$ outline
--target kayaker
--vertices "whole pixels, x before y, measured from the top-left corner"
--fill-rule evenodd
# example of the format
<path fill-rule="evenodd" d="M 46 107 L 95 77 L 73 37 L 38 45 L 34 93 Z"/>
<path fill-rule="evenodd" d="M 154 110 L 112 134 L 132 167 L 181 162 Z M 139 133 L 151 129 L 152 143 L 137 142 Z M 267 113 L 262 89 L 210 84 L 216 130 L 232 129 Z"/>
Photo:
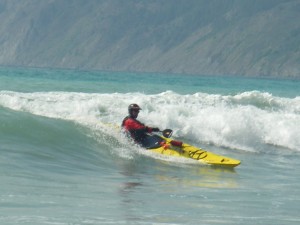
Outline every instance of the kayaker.
<path fill-rule="evenodd" d="M 147 135 L 147 133 L 156 132 L 160 131 L 159 128 L 154 127 L 156 128 L 149 127 L 137 120 L 137 119 L 139 112 L 141 109 L 138 104 L 133 103 L 128 106 L 128 111 L 129 115 L 123 119 L 122 126 L 123 129 L 130 134 L 130 135 L 137 143 L 142 144 L 143 144 L 143 141 Z"/>

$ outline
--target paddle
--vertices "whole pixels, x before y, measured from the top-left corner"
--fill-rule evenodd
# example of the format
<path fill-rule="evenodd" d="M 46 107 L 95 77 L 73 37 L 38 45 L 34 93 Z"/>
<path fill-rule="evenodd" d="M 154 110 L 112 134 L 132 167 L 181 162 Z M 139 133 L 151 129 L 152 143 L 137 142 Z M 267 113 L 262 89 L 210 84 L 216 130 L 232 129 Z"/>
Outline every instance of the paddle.
<path fill-rule="evenodd" d="M 163 136 L 167 138 L 170 138 L 172 136 L 173 130 L 171 129 L 166 129 L 162 131 L 160 131 L 158 132 L 162 132 Z"/>
<path fill-rule="evenodd" d="M 162 131 L 159 132 L 162 132 L 163 136 L 167 138 L 170 138 L 173 132 L 174 131 L 170 129 L 166 129 Z M 175 140 L 171 140 L 170 143 L 172 146 L 176 146 L 182 148 L 183 142 Z"/>

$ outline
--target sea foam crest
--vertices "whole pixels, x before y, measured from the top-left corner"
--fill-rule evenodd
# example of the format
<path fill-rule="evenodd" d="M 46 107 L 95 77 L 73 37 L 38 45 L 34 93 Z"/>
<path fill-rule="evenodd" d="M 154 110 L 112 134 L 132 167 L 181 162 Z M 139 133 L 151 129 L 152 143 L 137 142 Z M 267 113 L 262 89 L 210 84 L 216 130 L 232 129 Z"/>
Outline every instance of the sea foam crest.
<path fill-rule="evenodd" d="M 0 91 L 0 106 L 41 116 L 72 121 L 94 129 L 104 129 L 101 124 L 120 124 L 122 120 L 127 114 L 127 108 L 130 103 L 138 103 L 142 108 L 139 119 L 149 125 L 163 128 L 173 128 L 175 137 L 185 138 L 197 143 L 209 143 L 230 148 L 251 151 L 263 151 L 268 146 L 280 146 L 284 148 L 300 151 L 300 97 L 292 98 L 286 98 L 276 97 L 271 94 L 257 91 L 247 92 L 234 95 L 222 95 L 202 93 L 183 95 L 170 91 L 154 95 L 148 95 L 141 93 L 115 93 L 111 94 L 60 92 L 45 92 L 25 93 L 6 91 Z"/>

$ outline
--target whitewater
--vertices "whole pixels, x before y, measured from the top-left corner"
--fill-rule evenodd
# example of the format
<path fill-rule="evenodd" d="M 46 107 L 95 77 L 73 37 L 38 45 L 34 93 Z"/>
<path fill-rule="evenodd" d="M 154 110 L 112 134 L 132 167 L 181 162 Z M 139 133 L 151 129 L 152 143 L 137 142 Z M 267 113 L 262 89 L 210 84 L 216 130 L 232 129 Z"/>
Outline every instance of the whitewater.
<path fill-rule="evenodd" d="M 206 76 L 171 74 L 141 74 L 133 73 L 25 68 L 0 68 L 0 147 L 1 205 L 0 224 L 201 224 L 286 224 L 299 224 L 300 186 L 299 176 L 300 142 L 300 81 L 296 80 Z M 243 163 L 234 170 L 198 165 L 191 161 L 160 156 L 150 153 L 131 143 L 117 128 L 127 113 L 127 106 L 133 102 L 143 107 L 138 120 L 162 129 L 171 128 L 175 138 L 219 154 L 239 159 Z"/>
<path fill-rule="evenodd" d="M 230 96 L 225 96 L 214 94 L 198 93 L 186 95 L 181 95 L 172 91 L 168 91 L 153 95 L 148 95 L 141 93 L 133 93 L 93 94 L 69 92 L 45 92 L 25 93 L 6 91 L 0 91 L 0 102 L 3 107 L 36 115 L 57 119 L 70 120 L 88 127 L 97 129 L 97 124 L 108 123 L 119 125 L 123 118 L 127 113 L 127 108 L 129 104 L 137 102 L 144 107 L 140 118 L 153 126 L 159 126 L 163 129 L 170 127 L 175 131 L 175 136 L 188 138 L 194 141 L 209 143 L 220 146 L 242 150 L 257 151 L 263 151 L 269 145 L 279 146 L 296 151 L 300 151 L 300 135 L 299 131 L 300 97 L 290 99 L 271 96 L 271 94 L 257 91 L 247 92 Z"/>

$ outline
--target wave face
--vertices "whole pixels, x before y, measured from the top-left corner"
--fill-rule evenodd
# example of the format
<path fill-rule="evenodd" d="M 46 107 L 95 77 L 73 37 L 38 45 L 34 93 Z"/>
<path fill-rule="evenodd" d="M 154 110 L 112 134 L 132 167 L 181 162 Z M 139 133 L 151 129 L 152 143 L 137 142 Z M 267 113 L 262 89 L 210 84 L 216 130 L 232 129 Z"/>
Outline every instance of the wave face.
<path fill-rule="evenodd" d="M 299 191 L 300 117 L 299 81 L 250 79 L 231 77 L 205 77 L 181 75 L 114 73 L 44 69 L 0 68 L 0 174 L 1 184 L 0 203 L 1 207 L 0 224 L 179 224 L 231 224 L 246 224 L 299 224 Z M 127 114 L 127 106 L 132 103 L 136 103 L 143 107 L 138 119 L 151 126 L 174 129 L 173 137 L 216 153 L 241 160 L 241 165 L 232 170 L 201 165 L 169 157 L 158 156 L 133 145 L 116 128 Z"/>
<path fill-rule="evenodd" d="M 180 94 L 170 91 L 163 92 L 158 94 L 128 93 L 124 94 L 120 93 L 105 94 L 64 92 L 44 92 L 24 93 L 9 91 L 0 91 L 0 106 L 8 108 L 16 111 L 25 112 L 45 117 L 65 120 L 74 122 L 95 131 L 100 130 L 111 135 L 113 134 L 102 125 L 107 123 L 119 125 L 127 113 L 127 106 L 134 102 L 139 104 L 142 108 L 139 119 L 149 125 L 173 129 L 175 137 L 185 138 L 193 142 L 211 144 L 224 147 L 248 151 L 263 151 L 271 146 L 300 151 L 300 97 L 290 98 L 276 97 L 264 92 L 254 91 L 233 95 L 223 95 L 202 93 L 188 94 Z"/>

